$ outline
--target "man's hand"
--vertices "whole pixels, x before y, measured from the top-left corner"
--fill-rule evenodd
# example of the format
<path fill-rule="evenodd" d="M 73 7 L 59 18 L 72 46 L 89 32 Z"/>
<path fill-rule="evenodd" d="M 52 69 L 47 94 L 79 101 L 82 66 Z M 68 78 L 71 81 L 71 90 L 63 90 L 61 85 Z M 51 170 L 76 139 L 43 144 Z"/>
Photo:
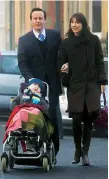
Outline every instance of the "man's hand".
<path fill-rule="evenodd" d="M 65 63 L 61 68 L 61 72 L 68 73 L 69 69 L 69 67 L 68 63 Z"/>

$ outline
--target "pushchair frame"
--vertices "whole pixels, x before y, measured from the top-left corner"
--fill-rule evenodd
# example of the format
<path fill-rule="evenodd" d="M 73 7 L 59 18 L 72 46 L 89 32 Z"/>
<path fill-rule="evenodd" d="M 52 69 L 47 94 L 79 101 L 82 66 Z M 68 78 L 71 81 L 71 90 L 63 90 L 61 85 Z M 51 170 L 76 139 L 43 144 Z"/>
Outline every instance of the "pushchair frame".
<path fill-rule="evenodd" d="M 25 132 L 25 135 L 17 136 L 12 136 L 10 131 L 9 134 L 6 140 L 3 144 L 3 152 L 1 156 L 1 161 L 2 171 L 4 172 L 8 171 L 8 166 L 11 170 L 12 169 L 14 168 L 14 164 L 23 165 L 29 165 L 42 166 L 45 172 L 46 172 L 50 171 L 48 170 L 54 167 L 55 163 L 55 151 L 53 142 L 51 138 L 49 138 L 46 142 L 42 142 L 40 137 L 39 135 L 33 136 L 28 136 Z M 24 141 L 32 140 L 32 141 L 34 140 L 37 147 L 35 152 L 20 152 L 19 154 L 18 147 L 20 146 L 20 142 L 23 140 Z M 47 83 L 45 82 L 43 82 L 46 88 L 46 94 L 44 91 L 44 96 L 46 100 L 48 100 L 49 88 Z M 21 85 L 20 88 L 18 90 L 18 94 L 20 94 L 21 90 Z M 22 82 L 21 84 L 23 84 Z"/>

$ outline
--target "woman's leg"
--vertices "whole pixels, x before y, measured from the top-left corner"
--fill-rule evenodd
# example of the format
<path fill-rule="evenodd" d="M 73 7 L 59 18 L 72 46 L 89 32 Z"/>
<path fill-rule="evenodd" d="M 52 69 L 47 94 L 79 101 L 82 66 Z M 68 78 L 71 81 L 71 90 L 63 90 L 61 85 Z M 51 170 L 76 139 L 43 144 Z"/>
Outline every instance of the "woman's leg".
<path fill-rule="evenodd" d="M 81 123 L 82 117 L 82 113 L 76 113 L 72 115 L 73 117 L 73 134 L 74 138 L 75 148 L 76 149 L 75 152 L 74 158 L 72 162 L 74 164 L 76 164 L 80 162 L 81 152 L 81 142 L 82 132 Z"/>
<path fill-rule="evenodd" d="M 87 116 L 87 120 L 86 118 L 84 122 L 83 137 L 83 144 L 82 157 L 82 161 L 83 165 L 90 165 L 89 158 L 88 157 L 88 153 L 90 145 L 92 133 L 92 123 L 89 116 Z"/>
<path fill-rule="evenodd" d="M 96 118 L 97 112 L 89 113 L 88 113 L 86 105 L 85 104 L 84 110 L 84 114 L 83 112 L 84 116 L 83 114 L 84 120 L 83 118 L 84 122 L 83 137 L 83 146 L 82 157 L 82 161 L 83 165 L 90 165 L 90 162 L 88 157 L 88 153 L 91 141 L 92 133 L 92 124 L 95 118 Z"/>

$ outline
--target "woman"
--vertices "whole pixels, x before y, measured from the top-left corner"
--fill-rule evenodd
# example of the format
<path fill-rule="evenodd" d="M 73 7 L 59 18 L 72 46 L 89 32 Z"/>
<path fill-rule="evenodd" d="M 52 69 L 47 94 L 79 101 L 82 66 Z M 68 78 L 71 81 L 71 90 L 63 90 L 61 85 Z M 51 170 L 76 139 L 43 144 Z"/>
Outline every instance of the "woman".
<path fill-rule="evenodd" d="M 75 147 L 75 154 L 72 163 L 76 164 L 80 162 L 80 158 L 82 155 L 82 165 L 90 165 L 88 154 L 90 144 L 91 140 L 92 128 L 92 123 L 96 117 L 97 113 L 100 108 L 100 101 L 101 86 L 102 84 L 102 90 L 107 83 L 104 67 L 103 56 L 99 38 L 91 33 L 85 16 L 81 13 L 76 13 L 70 17 L 69 29 L 66 35 L 66 37 L 63 41 L 60 47 L 59 54 L 59 69 L 61 69 L 61 79 L 64 86 L 67 86 L 68 108 L 69 112 L 69 116 L 73 118 L 73 131 Z M 84 123 L 83 131 L 82 132 L 81 124 L 82 120 Z M 80 146 L 82 141 L 82 147 Z"/>

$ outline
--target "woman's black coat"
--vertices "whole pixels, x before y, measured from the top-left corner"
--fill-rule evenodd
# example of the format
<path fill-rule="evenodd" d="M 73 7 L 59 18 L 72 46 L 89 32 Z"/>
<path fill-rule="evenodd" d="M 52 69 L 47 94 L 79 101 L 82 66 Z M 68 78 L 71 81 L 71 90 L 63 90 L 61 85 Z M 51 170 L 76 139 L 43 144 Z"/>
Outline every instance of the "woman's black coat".
<path fill-rule="evenodd" d="M 59 54 L 59 61 L 58 65 L 60 70 L 62 66 L 62 65 L 67 62 L 69 63 L 69 72 L 68 74 L 64 73 L 61 73 L 61 78 L 63 85 L 67 86 L 68 104 L 68 108 L 70 113 L 81 112 L 83 111 L 84 103 L 85 101 L 87 106 L 88 112 L 92 112 L 97 110 L 100 109 L 100 85 L 103 84 L 105 85 L 107 81 L 106 78 L 104 66 L 103 55 L 101 46 L 99 38 L 95 35 L 91 34 L 90 33 L 89 40 L 87 40 L 81 36 L 73 36 L 69 38 L 64 39 L 60 47 Z"/>

